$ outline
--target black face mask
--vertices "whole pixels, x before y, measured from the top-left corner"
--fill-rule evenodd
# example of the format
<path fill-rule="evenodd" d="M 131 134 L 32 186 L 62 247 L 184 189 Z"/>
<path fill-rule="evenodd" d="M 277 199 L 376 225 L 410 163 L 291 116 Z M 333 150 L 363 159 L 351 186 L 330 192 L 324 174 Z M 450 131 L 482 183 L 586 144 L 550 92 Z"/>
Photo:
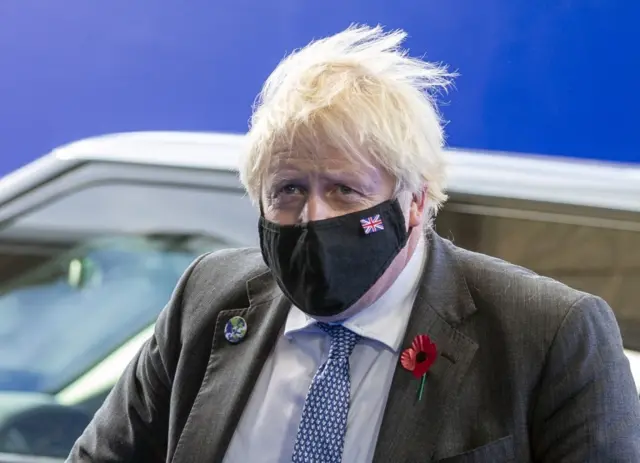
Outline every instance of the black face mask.
<path fill-rule="evenodd" d="M 311 316 L 334 316 L 346 310 L 363 296 L 383 274 L 406 243 L 409 235 L 405 225 L 404 216 L 397 199 L 384 202 L 365 210 L 329 219 L 294 225 L 279 225 L 268 221 L 261 216 L 259 225 L 260 243 L 263 257 L 284 294 L 300 309 Z"/>

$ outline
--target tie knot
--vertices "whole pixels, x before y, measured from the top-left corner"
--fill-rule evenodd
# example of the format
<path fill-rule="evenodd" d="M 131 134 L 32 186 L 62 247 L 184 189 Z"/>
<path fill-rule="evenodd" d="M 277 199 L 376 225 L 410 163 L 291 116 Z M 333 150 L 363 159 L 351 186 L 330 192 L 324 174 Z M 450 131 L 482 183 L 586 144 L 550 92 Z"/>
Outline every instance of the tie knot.
<path fill-rule="evenodd" d="M 349 358 L 355 346 L 361 337 L 357 334 L 342 325 L 337 324 L 333 325 L 325 323 L 318 323 L 317 325 L 330 336 L 331 340 L 329 352 L 329 359 L 345 358 Z"/>

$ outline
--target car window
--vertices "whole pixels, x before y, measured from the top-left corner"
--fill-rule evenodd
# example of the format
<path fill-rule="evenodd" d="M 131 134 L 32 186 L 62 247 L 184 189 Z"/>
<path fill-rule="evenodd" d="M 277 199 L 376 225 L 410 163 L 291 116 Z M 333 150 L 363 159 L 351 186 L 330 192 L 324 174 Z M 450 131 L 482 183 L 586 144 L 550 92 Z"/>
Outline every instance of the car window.
<path fill-rule="evenodd" d="M 168 300 L 180 276 L 195 257 L 205 252 L 230 246 L 222 240 L 181 237 L 158 237 L 112 236 L 89 241 L 57 255 L 14 279 L 0 283 L 0 390 L 56 392 L 106 356 L 116 348 L 152 323 Z"/>
<path fill-rule="evenodd" d="M 56 394 L 152 324 L 168 300 L 180 276 L 197 255 L 225 247 L 247 246 L 256 243 L 257 211 L 243 193 L 234 174 L 160 169 L 151 171 L 133 166 L 121 171 L 100 172 L 100 165 L 83 167 L 87 178 L 78 182 L 70 182 L 63 176 L 39 189 L 41 194 L 32 193 L 3 207 L 3 220 L 0 224 L 0 372 L 0 390 L 42 391 Z"/>
<path fill-rule="evenodd" d="M 255 229 L 258 218 L 258 212 L 241 190 L 230 190 L 143 183 L 112 183 L 90 184 L 78 189 L 73 189 L 13 219 L 12 228 L 19 231 L 19 236 L 26 236 L 33 231 L 46 230 L 51 237 L 62 237 L 85 235 L 101 235 L 117 233 L 144 234 L 159 232 L 210 234 L 226 237 L 237 246 L 244 246 L 248 243 L 257 243 Z"/>
<path fill-rule="evenodd" d="M 439 234 L 450 239 L 463 248 L 491 255 L 530 269 L 539 274 L 553 278 L 573 287 L 602 297 L 612 306 L 621 328 L 625 345 L 629 349 L 640 350 L 640 236 L 640 222 L 602 220 L 592 217 L 585 220 L 570 216 L 530 213 L 525 210 L 520 214 L 507 210 L 495 210 L 488 212 L 486 208 L 477 208 L 451 203 L 437 216 L 436 227 Z"/>

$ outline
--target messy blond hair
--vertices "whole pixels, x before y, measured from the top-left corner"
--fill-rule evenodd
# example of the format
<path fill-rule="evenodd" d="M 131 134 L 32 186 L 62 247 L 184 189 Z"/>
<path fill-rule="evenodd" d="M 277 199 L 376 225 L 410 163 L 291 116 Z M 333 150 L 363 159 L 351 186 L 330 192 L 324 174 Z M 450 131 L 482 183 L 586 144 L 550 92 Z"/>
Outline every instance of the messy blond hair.
<path fill-rule="evenodd" d="M 353 25 L 338 34 L 313 42 L 283 59 L 266 81 L 256 101 L 248 135 L 248 148 L 240 169 L 240 178 L 253 202 L 259 201 L 262 189 L 262 180 L 274 153 L 288 152 L 313 154 L 324 148 L 331 148 L 366 164 L 377 163 L 396 178 L 396 192 L 406 190 L 417 193 L 427 186 L 427 206 L 433 214 L 445 200 L 446 161 L 443 149 L 444 139 L 443 124 L 435 103 L 435 95 L 448 87 L 453 76 L 444 66 L 409 57 L 406 50 L 400 48 L 407 34 L 401 30 L 386 32 L 379 26 L 375 27 Z"/>

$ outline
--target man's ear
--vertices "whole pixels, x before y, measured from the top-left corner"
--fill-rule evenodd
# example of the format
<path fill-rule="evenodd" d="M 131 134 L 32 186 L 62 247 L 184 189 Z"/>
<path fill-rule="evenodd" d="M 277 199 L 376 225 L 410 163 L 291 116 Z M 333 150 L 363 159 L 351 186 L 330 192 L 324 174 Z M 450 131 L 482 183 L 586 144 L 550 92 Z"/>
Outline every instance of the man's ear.
<path fill-rule="evenodd" d="M 408 224 L 410 228 L 418 228 L 428 219 L 427 214 L 427 187 L 425 186 L 418 192 L 413 194 L 409 212 Z"/>

